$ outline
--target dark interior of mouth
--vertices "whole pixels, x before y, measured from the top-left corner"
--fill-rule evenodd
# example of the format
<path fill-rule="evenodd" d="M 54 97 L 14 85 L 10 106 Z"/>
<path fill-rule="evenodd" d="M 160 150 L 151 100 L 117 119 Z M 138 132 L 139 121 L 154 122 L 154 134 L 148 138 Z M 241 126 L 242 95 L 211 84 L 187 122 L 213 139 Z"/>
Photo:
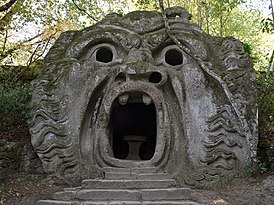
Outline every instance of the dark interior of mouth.
<path fill-rule="evenodd" d="M 155 150 L 157 131 L 156 113 L 154 104 L 146 105 L 142 102 L 128 103 L 124 105 L 119 105 L 117 98 L 113 104 L 111 113 L 110 122 L 111 133 L 110 136 L 110 140 L 115 158 L 119 159 L 138 160 L 148 160 L 152 158 L 154 154 Z M 130 159 L 130 155 L 134 157 Z"/>

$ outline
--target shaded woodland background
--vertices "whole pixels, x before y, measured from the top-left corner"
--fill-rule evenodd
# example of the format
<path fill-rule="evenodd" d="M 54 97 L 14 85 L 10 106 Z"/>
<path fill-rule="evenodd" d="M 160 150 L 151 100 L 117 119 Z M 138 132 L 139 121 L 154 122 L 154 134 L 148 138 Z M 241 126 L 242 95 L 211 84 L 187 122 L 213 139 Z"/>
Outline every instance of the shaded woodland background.
<path fill-rule="evenodd" d="M 49 49 L 63 31 L 79 29 L 89 26 L 101 20 L 107 13 L 114 12 L 123 14 L 136 9 L 147 10 L 160 10 L 158 1 L 152 0 L 129 0 L 125 1 L 113 0 L 95 0 L 91 1 L 79 0 L 0 0 L 0 138 L 11 142 L 30 141 L 30 136 L 28 130 L 27 121 L 30 108 L 29 102 L 32 90 L 30 81 L 36 78 L 43 69 L 43 58 Z M 192 20 L 207 33 L 214 36 L 234 36 L 243 42 L 246 50 L 252 57 L 256 74 L 258 89 L 259 138 L 258 152 L 259 166 L 259 173 L 267 172 L 274 168 L 274 65 L 273 61 L 274 55 L 274 10 L 272 0 L 164 0 L 165 7 L 178 6 L 184 6 L 193 16 Z M 250 174 L 254 174 L 256 170 L 247 170 Z"/>

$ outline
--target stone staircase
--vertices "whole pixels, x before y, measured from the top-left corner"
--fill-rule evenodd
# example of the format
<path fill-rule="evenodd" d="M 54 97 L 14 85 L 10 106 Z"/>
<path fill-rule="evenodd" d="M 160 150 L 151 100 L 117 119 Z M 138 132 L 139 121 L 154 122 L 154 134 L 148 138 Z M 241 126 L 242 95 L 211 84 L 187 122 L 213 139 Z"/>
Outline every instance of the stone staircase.
<path fill-rule="evenodd" d="M 89 179 L 83 180 L 80 187 L 72 188 L 65 188 L 64 191 L 55 193 L 52 200 L 41 200 L 37 202 L 37 205 L 200 205 L 192 200 L 191 193 L 191 189 L 187 188 L 178 188 L 175 180 L 167 173 L 156 173 L 156 169 L 152 167 L 150 168 L 135 168 L 131 169 L 113 168 L 105 168 L 105 175 L 104 179 Z"/>

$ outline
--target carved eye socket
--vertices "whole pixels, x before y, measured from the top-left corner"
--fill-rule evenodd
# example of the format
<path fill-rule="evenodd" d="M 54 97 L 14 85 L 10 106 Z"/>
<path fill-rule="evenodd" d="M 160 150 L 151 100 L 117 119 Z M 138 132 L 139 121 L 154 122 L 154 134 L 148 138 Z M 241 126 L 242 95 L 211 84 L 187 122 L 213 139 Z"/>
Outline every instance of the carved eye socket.
<path fill-rule="evenodd" d="M 112 48 L 106 47 L 101 47 L 96 51 L 96 55 L 95 57 L 96 61 L 104 63 L 108 63 L 112 61 L 113 61 L 113 53 L 111 49 Z"/>
<path fill-rule="evenodd" d="M 182 65 L 183 63 L 183 53 L 179 50 L 175 48 L 172 48 L 168 50 L 165 53 L 165 61 L 168 65 L 175 66 Z"/>
<path fill-rule="evenodd" d="M 103 43 L 96 45 L 92 47 L 88 53 L 86 54 L 86 58 L 99 63 L 103 65 L 106 64 L 110 63 L 115 62 L 115 61 L 118 57 L 116 49 L 114 45 L 107 43 Z"/>
<path fill-rule="evenodd" d="M 175 69 L 180 69 L 184 64 L 188 63 L 188 56 L 176 45 L 172 44 L 165 47 L 161 50 L 157 50 L 153 53 L 154 55 L 155 62 L 161 64 L 165 66 L 171 67 Z"/>

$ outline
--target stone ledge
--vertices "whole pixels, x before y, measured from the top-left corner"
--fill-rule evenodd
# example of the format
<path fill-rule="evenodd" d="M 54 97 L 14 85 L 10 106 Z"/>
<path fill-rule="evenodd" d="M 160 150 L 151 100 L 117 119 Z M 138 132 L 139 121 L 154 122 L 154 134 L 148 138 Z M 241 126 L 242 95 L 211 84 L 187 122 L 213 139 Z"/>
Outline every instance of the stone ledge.
<path fill-rule="evenodd" d="M 85 189 L 91 189 L 95 188 L 102 189 L 110 189 L 114 188 L 123 189 L 140 189 L 159 188 L 163 188 L 176 187 L 176 181 L 172 179 L 149 180 L 144 180 L 146 179 L 140 180 L 95 180 L 90 179 L 86 180 L 83 180 L 82 184 L 82 188 Z"/>
<path fill-rule="evenodd" d="M 95 202 L 85 201 L 79 202 L 81 201 L 70 201 L 66 202 L 62 201 L 46 200 L 42 200 L 38 202 L 37 201 L 37 205 L 203 205 L 198 203 L 190 201 L 141 201 L 99 201 Z"/>

